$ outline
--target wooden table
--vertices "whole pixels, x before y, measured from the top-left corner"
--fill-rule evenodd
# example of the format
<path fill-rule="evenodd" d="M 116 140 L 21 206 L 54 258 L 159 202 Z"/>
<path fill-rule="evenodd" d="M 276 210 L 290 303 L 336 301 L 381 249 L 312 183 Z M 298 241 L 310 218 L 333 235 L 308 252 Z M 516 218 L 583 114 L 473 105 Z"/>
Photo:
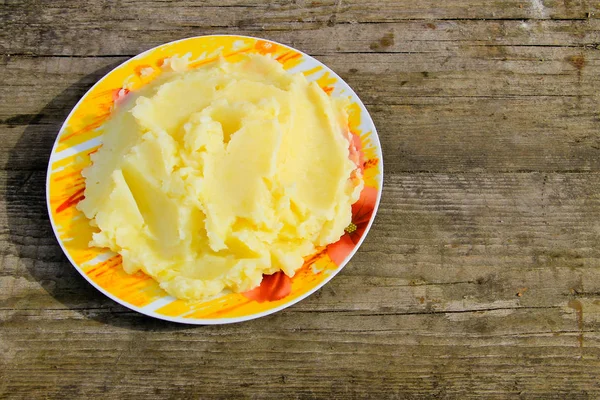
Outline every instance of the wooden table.
<path fill-rule="evenodd" d="M 600 2 L 593 0 L 371 0 L 253 2 L 249 0 L 163 1 L 4 1 L 1 6 L 0 173 L 0 397 L 5 398 L 321 398 L 546 398 L 591 399 L 600 397 Z M 385 187 L 377 219 L 363 246 L 345 269 L 319 292 L 291 308 L 260 320 L 225 326 L 185 326 L 147 318 L 110 301 L 84 281 L 64 257 L 51 232 L 45 205 L 45 175 L 50 148 L 66 115 L 88 88 L 111 68 L 143 50 L 178 38 L 219 33 L 255 35 L 289 44 L 318 58 L 340 74 L 364 100 L 377 126 L 384 151 Z"/>

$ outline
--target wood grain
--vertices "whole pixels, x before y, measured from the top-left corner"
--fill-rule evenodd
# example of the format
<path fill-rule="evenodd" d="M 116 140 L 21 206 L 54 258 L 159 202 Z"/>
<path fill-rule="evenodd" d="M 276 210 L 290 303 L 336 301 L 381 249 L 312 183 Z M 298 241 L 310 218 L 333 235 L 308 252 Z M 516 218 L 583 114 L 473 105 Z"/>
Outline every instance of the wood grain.
<path fill-rule="evenodd" d="M 325 55 L 317 57 L 332 67 L 356 90 L 372 113 L 386 152 L 386 165 L 392 172 L 413 171 L 530 171 L 599 170 L 598 153 L 600 146 L 596 133 L 600 127 L 597 111 L 600 66 L 595 49 L 573 51 L 570 47 L 546 48 L 510 46 L 503 48 L 503 59 L 485 58 L 485 52 L 497 52 L 495 47 L 475 46 L 438 55 L 400 54 L 352 54 L 352 64 L 339 55 Z M 126 59 L 121 57 L 68 59 L 53 57 L 36 58 L 6 57 L 1 74 L 7 84 L 4 96 L 10 100 L 0 114 L 3 120 L 0 129 L 7 141 L 14 145 L 29 129 L 31 138 L 25 145 L 45 149 L 70 109 L 93 83 L 112 67 Z M 16 151 L 9 168 L 22 169 L 45 169 L 48 154 L 40 151 L 41 159 L 32 159 L 27 152 Z M 573 63 L 573 57 L 580 57 L 586 64 L 579 70 Z M 0 165 L 7 166 L 8 153 L 0 154 Z"/>
<path fill-rule="evenodd" d="M 285 1 L 90 1 L 85 5 L 64 0 L 44 2 L 8 0 L 0 8 L 0 132 L 3 140 L 0 150 L 0 398 L 408 398 L 498 398 L 592 399 L 600 397 L 600 164 L 599 159 L 600 3 L 583 0 L 483 1 L 479 0 Z M 93 289 L 68 263 L 53 237 L 45 207 L 45 171 L 52 142 L 67 114 L 86 90 L 110 69 L 143 50 L 178 38 L 211 33 L 249 34 L 288 43 L 318 58 L 340 74 L 362 98 L 376 123 L 384 151 L 385 187 L 378 216 L 365 242 L 347 267 L 319 292 L 281 313 L 240 325 L 189 327 L 153 320 L 123 308 Z"/>
<path fill-rule="evenodd" d="M 180 396 L 208 393 L 219 395 L 269 395 L 268 387 L 311 397 L 355 395 L 419 394 L 458 397 L 526 393 L 530 396 L 577 395 L 577 388 L 586 387 L 586 393 L 597 393 L 597 372 L 600 367 L 600 284 L 598 279 L 600 227 L 600 174 L 546 174 L 542 173 L 478 174 L 389 174 L 378 218 L 366 242 L 343 273 L 315 295 L 286 311 L 259 321 L 223 327 L 185 328 L 139 316 L 126 310 L 96 292 L 65 262 L 50 236 L 43 206 L 43 172 L 34 172 L 25 185 L 7 186 L 7 213 L 11 242 L 3 253 L 4 282 L 0 304 L 3 320 L 2 341 L 11 343 L 6 393 L 22 390 L 61 395 L 64 386 L 55 386 L 54 379 L 74 383 L 74 393 L 83 396 L 101 392 L 110 397 L 125 393 L 160 397 L 164 392 L 152 392 L 150 387 L 140 390 L 133 384 L 155 369 L 149 382 L 173 390 Z M 551 379 L 557 373 L 576 376 L 577 380 L 561 386 Z M 158 365 L 177 366 L 186 371 L 174 379 Z M 24 178 L 5 171 L 4 180 L 18 182 Z M 31 206 L 26 213 L 19 209 L 24 197 Z M 47 337 L 42 339 L 37 331 L 24 333 L 39 325 Z M 201 376 L 194 385 L 185 387 L 196 373 Z M 317 376 L 328 376 L 328 381 L 315 384 Z M 230 379 L 239 385 L 233 388 L 222 385 Z M 242 376 L 219 375 L 232 369 Z M 86 385 L 77 382 L 83 372 L 87 376 Z M 69 339 L 68 350 L 60 341 Z"/>
<path fill-rule="evenodd" d="M 316 36 L 315 31 L 331 33 L 337 25 L 350 25 L 349 29 L 359 31 L 357 24 L 385 24 L 410 20 L 425 20 L 460 21 L 476 19 L 509 20 L 543 20 L 554 19 L 567 20 L 571 26 L 585 25 L 599 13 L 600 6 L 593 1 L 570 1 L 513 0 L 495 1 L 493 5 L 481 0 L 458 0 L 442 2 L 436 0 L 374 1 L 349 0 L 313 1 L 239 2 L 222 3 L 217 1 L 201 2 L 178 2 L 176 7 L 166 1 L 89 1 L 84 12 L 78 3 L 66 0 L 47 3 L 8 1 L 2 11 L 6 27 L 0 39 L 0 44 L 6 53 L 27 54 L 97 55 L 102 54 L 120 55 L 124 51 L 137 55 L 140 46 L 146 48 L 163 43 L 166 35 L 185 37 L 201 34 L 221 33 L 225 30 L 239 34 L 277 31 L 289 38 L 301 35 L 310 40 Z M 329 41 L 331 35 L 322 35 L 321 41 Z M 572 34 L 579 33 L 577 28 L 567 28 Z M 103 40 L 97 40 L 100 33 Z"/>

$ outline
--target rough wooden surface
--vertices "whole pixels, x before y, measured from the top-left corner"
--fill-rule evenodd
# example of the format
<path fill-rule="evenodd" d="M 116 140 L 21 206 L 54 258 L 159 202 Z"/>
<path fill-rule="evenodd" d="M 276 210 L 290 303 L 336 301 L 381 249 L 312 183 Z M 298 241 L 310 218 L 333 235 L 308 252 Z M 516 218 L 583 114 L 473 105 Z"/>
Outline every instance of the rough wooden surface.
<path fill-rule="evenodd" d="M 51 1 L 5 1 L 0 4 L 0 135 L 0 398 L 381 398 L 546 398 L 592 399 L 600 397 L 600 7 L 596 0 L 456 0 L 216 1 Z M 53 238 L 45 208 L 45 168 L 53 140 L 64 118 L 83 93 L 111 67 L 150 47 L 179 38 L 214 33 L 248 34 L 280 41 L 310 53 L 333 68 L 356 90 L 372 114 L 382 141 L 386 171 L 384 195 L 376 222 L 363 246 L 343 272 L 313 296 L 275 315 L 241 324 L 212 327 L 188 327 L 146 318 L 111 302 L 85 282 L 69 264 Z"/>

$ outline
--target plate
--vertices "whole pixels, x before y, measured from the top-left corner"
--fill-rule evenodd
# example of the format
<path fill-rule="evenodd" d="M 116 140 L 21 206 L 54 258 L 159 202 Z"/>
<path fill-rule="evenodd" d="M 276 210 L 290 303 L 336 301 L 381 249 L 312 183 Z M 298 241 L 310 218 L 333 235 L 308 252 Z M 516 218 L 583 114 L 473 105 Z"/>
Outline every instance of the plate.
<path fill-rule="evenodd" d="M 70 113 L 59 132 L 51 153 L 47 175 L 47 205 L 54 232 L 66 256 L 79 273 L 101 292 L 115 301 L 131 309 L 155 318 L 189 324 L 220 324 L 244 321 L 267 315 L 290 306 L 312 294 L 334 277 L 352 257 L 364 239 L 373 221 L 380 200 L 383 181 L 382 153 L 375 127 L 366 109 L 358 97 L 346 83 L 330 69 L 316 59 L 286 45 L 258 38 L 242 36 L 216 35 L 189 38 L 165 44 L 149 50 L 125 62 L 107 74 L 88 91 Z M 355 144 L 360 152 L 360 164 L 365 180 L 365 187 L 358 201 L 352 208 L 352 222 L 338 242 L 322 248 L 306 259 L 304 264 L 291 279 L 281 272 L 264 277 L 260 286 L 248 292 L 223 294 L 207 301 L 193 302 L 176 299 L 165 293 L 153 279 L 141 272 L 130 275 L 122 270 L 120 256 L 107 249 L 92 248 L 88 246 L 93 230 L 87 219 L 75 206 L 83 197 L 85 182 L 80 171 L 91 164 L 90 155 L 102 146 L 103 124 L 109 116 L 115 101 L 130 91 L 138 90 L 161 74 L 161 65 L 166 57 L 189 55 L 193 67 L 205 66 L 223 56 L 229 61 L 236 61 L 249 52 L 272 56 L 290 73 L 303 73 L 309 81 L 316 81 L 325 92 L 331 95 L 350 97 L 349 125 Z"/>

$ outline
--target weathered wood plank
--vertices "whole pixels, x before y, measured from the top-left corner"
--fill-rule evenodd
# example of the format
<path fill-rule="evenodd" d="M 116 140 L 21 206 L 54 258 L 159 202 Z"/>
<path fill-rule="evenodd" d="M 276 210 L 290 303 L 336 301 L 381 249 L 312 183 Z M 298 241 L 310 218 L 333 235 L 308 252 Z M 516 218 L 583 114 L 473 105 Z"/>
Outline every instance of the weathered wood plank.
<path fill-rule="evenodd" d="M 517 21 L 439 21 L 435 30 L 421 22 L 409 21 L 405 24 L 388 26 L 364 24 L 357 29 L 340 32 L 338 46 L 325 33 L 304 38 L 302 43 L 322 50 L 323 54 L 317 57 L 339 72 L 356 90 L 372 111 L 387 151 L 387 162 L 394 172 L 413 170 L 439 171 L 490 170 L 595 170 L 597 166 L 595 133 L 598 128 L 597 109 L 599 65 L 597 51 L 585 45 L 600 39 L 596 21 L 585 21 L 574 36 L 568 21 L 521 22 Z M 5 156 L 0 162 L 8 168 L 44 168 L 52 139 L 69 110 L 92 83 L 125 58 L 40 58 L 4 57 L 1 75 L 6 87 L 2 94 L 3 109 L 0 114 L 6 124 L 0 128 L 8 143 L 14 147 L 23 133 L 24 125 L 32 122 L 43 126 L 29 126 L 28 144 L 37 149 L 32 153 L 42 155 L 40 159 L 32 159 L 30 154 L 17 152 L 10 162 Z M 358 48 L 362 53 L 349 55 L 327 54 L 338 50 L 342 52 Z M 372 37 L 388 38 L 389 49 L 383 48 Z M 545 47 L 514 45 L 541 42 Z M 363 52 L 390 51 L 394 54 L 363 54 Z M 551 142 L 551 146 L 540 140 L 540 136 Z M 418 43 L 418 47 L 404 43 Z"/>
<path fill-rule="evenodd" d="M 600 64 L 596 50 L 565 47 L 508 46 L 494 47 L 473 45 L 441 50 L 434 54 L 375 54 L 323 55 L 317 57 L 340 73 L 364 100 L 373 116 L 385 149 L 386 165 L 392 172 L 415 171 L 548 171 L 599 170 L 597 133 L 600 128 L 598 112 Z M 43 58 L 12 57 L 4 58 L 1 76 L 6 85 L 1 100 L 5 106 L 0 113 L 3 123 L 0 128 L 6 144 L 16 150 L 0 154 L 0 166 L 15 169 L 44 169 L 52 142 L 62 122 L 71 108 L 95 81 L 125 58 Z M 20 150 L 19 146 L 32 149 L 26 152 Z"/>
<path fill-rule="evenodd" d="M 600 59 L 598 51 L 590 48 L 579 48 L 568 45 L 547 46 L 478 44 L 474 42 L 466 44 L 453 40 L 442 49 L 433 49 L 424 55 L 419 52 L 338 54 L 324 54 L 315 56 L 340 74 L 359 91 L 367 104 L 402 104 L 402 99 L 415 97 L 520 96 L 598 96 L 600 68 Z M 52 99 L 52 93 L 76 84 L 70 89 L 82 91 L 113 67 L 128 59 L 124 57 L 45 58 L 27 57 L 3 57 L 1 77 L 6 90 L 0 99 L 5 104 L 0 115 L 3 120 L 21 113 L 23 108 L 34 106 L 41 107 Z M 30 122 L 25 118 L 21 123 Z M 32 101 L 40 102 L 33 106 Z"/>
<path fill-rule="evenodd" d="M 439 312 L 500 307 L 559 307 L 573 296 L 597 296 L 600 291 L 600 218 L 600 173 L 456 174 L 421 174 L 389 174 L 377 220 L 372 231 L 356 256 L 338 279 L 338 288 L 352 298 L 354 309 L 376 313 Z M 1 251 L 6 288 L 0 295 L 0 303 L 4 309 L 27 309 L 47 300 L 37 282 L 43 282 L 59 298 L 71 296 L 83 288 L 76 273 L 68 266 L 52 236 L 46 214 L 43 172 L 3 171 L 0 176 L 6 183 L 0 195 L 6 199 L 6 214 L 0 220 L 4 241 Z M 325 291 L 317 309 L 324 311 L 343 311 L 348 304 L 335 304 L 334 296 Z M 358 281 L 362 279 L 364 293 L 352 293 Z M 68 303 L 70 307 L 81 308 L 86 304 Z M 52 308 L 63 308 L 57 302 Z"/>
<path fill-rule="evenodd" d="M 595 398 L 600 392 L 596 377 L 600 364 L 600 272 L 600 174 L 474 174 L 389 174 L 377 221 L 364 244 L 344 271 L 319 292 L 287 310 L 264 319 L 231 326 L 192 328 L 151 320 L 118 306 L 87 285 L 64 259 L 52 241 L 44 214 L 43 173 L 35 172 L 23 185 L 24 173 L 3 172 L 5 208 L 0 225 L 7 239 L 3 240 L 0 309 L 2 362 L 6 364 L 0 393 L 25 393 L 53 397 L 102 395 L 111 398 L 136 394 L 160 399 L 166 392 L 183 396 L 206 394 L 275 397 L 283 392 L 312 397 L 354 395 L 441 396 L 469 398 L 515 395 L 531 398 Z"/>
<path fill-rule="evenodd" d="M 522 393 L 530 397 L 593 397 L 600 392 L 596 376 L 600 363 L 600 281 L 597 270 L 600 263 L 600 174 L 389 174 L 377 221 L 360 251 L 342 273 L 319 292 L 286 311 L 259 321 L 223 327 L 185 328 L 139 316 L 110 301 L 85 283 L 63 258 L 52 237 L 45 215 L 42 172 L 1 172 L 5 211 L 0 222 L 3 234 L 0 312 L 2 359 L 5 366 L 0 393 L 25 393 L 54 397 L 102 395 L 111 398 L 136 394 L 158 399 L 166 393 L 181 395 L 276 395 L 284 391 L 314 397 L 329 395 L 414 395 L 471 398 Z M 145 375 L 151 380 L 140 388 Z M 166 371 L 176 367 L 176 377 Z M 234 387 L 223 385 L 233 379 Z"/>
<path fill-rule="evenodd" d="M 118 55 L 132 56 L 150 48 L 170 41 L 192 36 L 211 34 L 239 34 L 263 37 L 291 45 L 311 54 L 323 54 L 333 52 L 430 52 L 453 44 L 470 43 L 505 45 L 523 44 L 541 46 L 567 45 L 596 47 L 600 41 L 598 29 L 600 19 L 569 20 L 529 19 L 525 16 L 516 20 L 438 19 L 428 18 L 424 20 L 409 19 L 378 23 L 368 20 L 354 21 L 348 24 L 332 24 L 305 22 L 294 22 L 294 18 L 286 14 L 279 26 L 268 25 L 270 14 L 260 10 L 256 22 L 244 22 L 249 10 L 244 7 L 240 12 L 240 27 L 230 25 L 214 27 L 209 24 L 222 20 L 208 13 L 199 15 L 198 11 L 176 16 L 178 8 L 172 13 L 161 14 L 161 18 L 155 21 L 151 18 L 126 19 L 127 11 L 119 13 L 120 17 L 96 15 L 72 10 L 73 18 L 62 15 L 59 20 L 52 16 L 43 16 L 46 12 L 65 13 L 63 9 L 44 6 L 44 10 L 30 13 L 21 23 L 9 22 L 0 36 L 0 50 L 2 54 L 57 55 L 69 56 Z M 223 13 L 233 15 L 230 7 L 222 7 Z M 382 11 L 382 15 L 394 17 L 398 15 Z M 487 13 L 494 8 L 481 7 Z M 181 19 L 192 19 L 189 24 Z M 209 19 L 204 24 L 202 18 Z M 449 5 L 456 2 L 443 2 Z M 12 13 L 8 18 L 15 18 Z M 83 17 L 83 21 L 76 20 Z"/>
<path fill-rule="evenodd" d="M 78 3 L 67 0 L 59 0 L 48 4 L 23 1 L 6 1 L 2 15 L 8 23 L 17 24 L 52 23 L 57 26 L 66 19 L 75 25 L 93 23 L 100 24 L 107 20 L 127 22 L 154 20 L 159 13 L 161 26 L 172 24 L 182 25 L 191 22 L 196 26 L 228 27 L 245 25 L 239 21 L 256 21 L 262 25 L 276 24 L 281 21 L 335 23 L 357 23 L 361 22 L 380 23 L 410 19 L 587 19 L 593 17 L 600 7 L 592 1 L 543 1 L 511 0 L 499 1 L 492 4 L 479 0 L 459 0 L 441 3 L 435 0 L 375 1 L 346 0 L 300 1 L 281 0 L 272 2 L 229 1 L 177 2 L 177 8 L 170 2 L 160 0 L 128 1 L 113 2 L 98 0 L 88 2 L 84 13 Z"/>
<path fill-rule="evenodd" d="M 383 144 L 386 169 L 392 172 L 426 171 L 431 172 L 449 171 L 454 172 L 467 171 L 596 171 L 600 169 L 598 130 L 600 122 L 593 110 L 597 103 L 592 99 L 580 100 L 556 97 L 548 98 L 539 97 L 531 99 L 450 98 L 435 102 L 430 98 L 411 99 L 412 104 L 388 106 L 369 106 Z M 4 145 L 11 148 L 10 152 L 0 153 L 0 165 L 6 169 L 29 170 L 46 170 L 51 147 L 62 121 L 30 125 L 0 125 L 0 133 L 3 137 Z M 72 98 L 73 105 L 78 98 Z"/>
<path fill-rule="evenodd" d="M 134 315 L 108 314 L 100 321 L 55 315 L 51 318 L 39 320 L 33 315 L 14 316 L 4 324 L 3 337 L 13 345 L 4 357 L 15 366 L 4 373 L 4 394 L 23 393 L 49 398 L 101 396 L 105 398 L 140 397 L 151 398 L 178 397 L 244 397 L 279 398 L 285 393 L 294 398 L 337 397 L 396 397 L 503 398 L 520 396 L 524 398 L 565 398 L 584 399 L 597 397 L 600 389 L 597 384 L 598 350 L 589 348 L 577 349 L 576 332 L 540 329 L 540 324 L 550 324 L 563 318 L 561 310 L 522 310 L 508 316 L 482 314 L 474 318 L 484 332 L 486 324 L 503 325 L 499 332 L 488 334 L 465 329 L 466 323 L 440 315 L 369 316 L 352 313 L 346 315 L 288 312 L 240 325 L 196 328 L 186 328 L 148 321 Z M 597 345 L 600 339 L 596 333 L 588 333 L 591 344 Z M 44 323 L 45 339 L 34 329 Z M 129 317 L 127 326 L 118 321 Z M 519 356 L 506 356 L 511 350 Z"/>

